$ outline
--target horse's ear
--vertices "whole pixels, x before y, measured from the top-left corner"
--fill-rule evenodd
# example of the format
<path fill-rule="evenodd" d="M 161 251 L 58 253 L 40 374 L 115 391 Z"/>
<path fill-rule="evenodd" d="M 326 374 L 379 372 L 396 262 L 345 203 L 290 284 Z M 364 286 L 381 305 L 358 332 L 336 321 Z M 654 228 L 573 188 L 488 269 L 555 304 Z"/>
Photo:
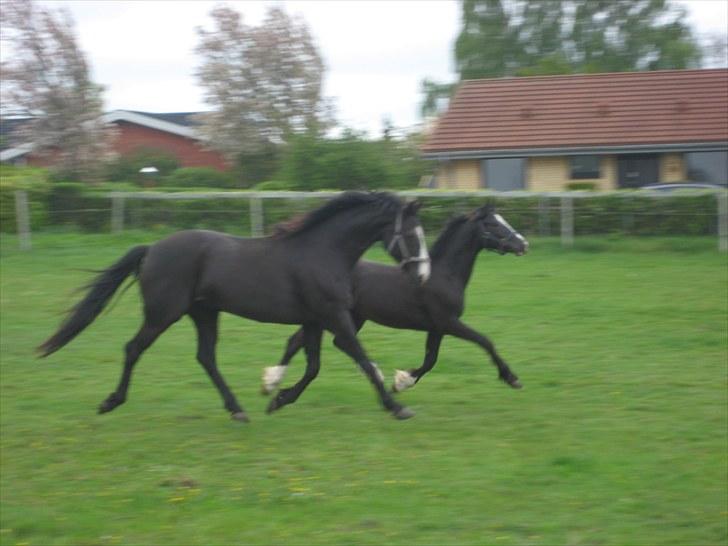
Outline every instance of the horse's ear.
<path fill-rule="evenodd" d="M 493 203 L 489 201 L 477 209 L 476 210 L 474 215 L 476 219 L 481 219 L 495 212 L 495 207 Z"/>
<path fill-rule="evenodd" d="M 411 199 L 406 202 L 405 206 L 405 210 L 407 213 L 414 214 L 418 212 L 421 207 L 421 202 L 415 199 Z"/>

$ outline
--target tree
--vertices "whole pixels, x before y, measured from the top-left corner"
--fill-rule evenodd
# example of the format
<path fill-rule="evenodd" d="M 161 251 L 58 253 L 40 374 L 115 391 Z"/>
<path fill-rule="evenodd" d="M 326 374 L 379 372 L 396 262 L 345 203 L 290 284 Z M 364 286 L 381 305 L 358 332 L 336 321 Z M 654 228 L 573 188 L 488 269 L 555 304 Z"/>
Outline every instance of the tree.
<path fill-rule="evenodd" d="M 688 68 L 700 66 L 701 51 L 689 27 L 684 22 L 686 10 L 674 6 L 666 0 L 472 0 L 464 0 L 463 5 L 463 27 L 456 43 L 455 53 L 457 68 L 461 79 L 544 73 L 585 72 L 610 72 Z"/>
<path fill-rule="evenodd" d="M 102 87 L 92 82 L 87 61 L 76 40 L 74 24 L 68 11 L 55 11 L 39 6 L 30 0 L 8 0 L 3 2 L 2 35 L 3 50 L 10 53 L 10 60 L 1 62 L 3 115 L 13 114 L 27 116 L 30 120 L 25 126 L 27 136 L 35 145 L 35 153 L 46 153 L 60 171 L 67 175 L 82 179 L 94 179 L 100 172 L 101 162 L 108 158 L 110 133 L 102 120 Z"/>
<path fill-rule="evenodd" d="M 455 44 L 454 53 L 459 80 L 509 76 L 630 71 L 692 68 L 700 66 L 702 51 L 690 28 L 685 23 L 685 10 L 664 0 L 462 0 L 462 27 Z M 424 97 L 423 107 L 433 104 L 438 98 L 450 94 L 447 85 L 424 81 L 423 86 Z"/>
<path fill-rule="evenodd" d="M 390 136 L 375 140 L 369 140 L 361 133 L 348 129 L 338 138 L 327 138 L 311 133 L 300 134 L 293 137 L 286 147 L 278 180 L 286 189 L 306 190 L 339 189 L 403 189 L 416 187 L 422 176 L 430 172 L 432 163 L 417 159 L 417 149 L 420 144 L 419 135 L 398 135 L 394 137 L 395 128 L 391 127 Z"/>
<path fill-rule="evenodd" d="M 213 30 L 198 29 L 200 41 L 196 50 L 203 60 L 196 74 L 200 84 L 205 90 L 205 101 L 214 109 L 202 118 L 201 131 L 213 146 L 233 159 L 239 160 L 241 155 L 270 154 L 270 146 L 287 142 L 295 133 L 316 129 L 321 120 L 325 104 L 321 96 L 321 90 L 324 65 L 304 20 L 289 17 L 280 7 L 270 7 L 260 27 L 244 25 L 241 14 L 225 6 L 214 8 L 210 13 L 214 26 Z"/>

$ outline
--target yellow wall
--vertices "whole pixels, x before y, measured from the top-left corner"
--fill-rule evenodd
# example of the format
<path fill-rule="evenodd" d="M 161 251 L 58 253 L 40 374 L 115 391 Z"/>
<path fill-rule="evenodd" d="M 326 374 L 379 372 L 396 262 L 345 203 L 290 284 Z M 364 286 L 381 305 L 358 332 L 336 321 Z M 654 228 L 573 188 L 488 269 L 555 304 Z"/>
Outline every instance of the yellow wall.
<path fill-rule="evenodd" d="M 664 154 L 660 156 L 659 165 L 659 178 L 661 183 L 681 182 L 687 180 L 685 162 L 682 154 L 675 153 L 671 154 Z"/>
<path fill-rule="evenodd" d="M 617 187 L 616 156 L 602 156 L 600 168 L 601 177 L 593 179 L 582 179 L 574 180 L 570 179 L 569 164 L 568 157 L 560 156 L 558 157 L 532 157 L 528 159 L 527 175 L 527 189 L 533 191 L 563 191 L 570 182 L 581 182 L 594 183 L 597 190 L 611 190 Z"/>
<path fill-rule="evenodd" d="M 455 160 L 447 162 L 440 163 L 436 173 L 437 181 L 437 187 L 443 189 L 470 190 L 475 190 L 480 189 L 480 160 Z"/>
<path fill-rule="evenodd" d="M 569 161 L 567 156 L 532 157 L 527 158 L 526 175 L 526 189 L 532 191 L 563 191 L 570 182 L 594 183 L 597 190 L 613 190 L 618 188 L 617 171 L 617 155 L 606 155 L 601 158 L 600 178 L 571 180 L 569 170 Z M 437 187 L 442 189 L 469 190 L 481 189 L 481 160 L 454 160 L 440 163 L 437 172 Z M 685 163 L 681 153 L 661 154 L 659 161 L 660 182 L 666 183 L 686 180 Z M 488 188 L 487 179 L 484 188 Z"/>

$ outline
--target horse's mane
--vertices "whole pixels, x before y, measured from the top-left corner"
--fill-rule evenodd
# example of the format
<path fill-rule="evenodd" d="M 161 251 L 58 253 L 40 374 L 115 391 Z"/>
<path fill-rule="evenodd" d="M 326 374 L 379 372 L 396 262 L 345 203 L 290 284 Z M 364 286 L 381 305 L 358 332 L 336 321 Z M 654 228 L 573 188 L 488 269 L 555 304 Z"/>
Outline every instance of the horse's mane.
<path fill-rule="evenodd" d="M 445 248 L 449 243 L 451 238 L 458 229 L 466 222 L 471 219 L 472 214 L 461 214 L 450 219 L 440 234 L 430 250 L 430 254 L 432 258 L 438 257 L 444 252 Z"/>
<path fill-rule="evenodd" d="M 401 204 L 399 198 L 389 192 L 375 192 L 347 191 L 307 214 L 295 217 L 288 221 L 277 224 L 274 229 L 273 238 L 285 238 L 302 233 L 318 225 L 324 221 L 341 212 L 362 206 L 377 203 L 385 210 L 398 208 Z"/>

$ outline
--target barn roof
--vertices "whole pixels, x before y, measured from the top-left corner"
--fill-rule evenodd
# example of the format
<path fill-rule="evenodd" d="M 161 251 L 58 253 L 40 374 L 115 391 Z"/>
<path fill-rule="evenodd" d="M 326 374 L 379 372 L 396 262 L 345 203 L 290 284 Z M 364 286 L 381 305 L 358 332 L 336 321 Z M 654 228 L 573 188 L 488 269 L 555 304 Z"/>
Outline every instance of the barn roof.
<path fill-rule="evenodd" d="M 554 151 L 561 150 L 613 149 L 663 147 L 668 148 L 718 145 L 721 150 L 728 145 L 728 69 L 676 70 L 646 72 L 501 78 L 463 81 L 459 87 L 446 112 L 438 121 L 422 148 L 426 156 L 490 155 L 494 152 Z"/>

